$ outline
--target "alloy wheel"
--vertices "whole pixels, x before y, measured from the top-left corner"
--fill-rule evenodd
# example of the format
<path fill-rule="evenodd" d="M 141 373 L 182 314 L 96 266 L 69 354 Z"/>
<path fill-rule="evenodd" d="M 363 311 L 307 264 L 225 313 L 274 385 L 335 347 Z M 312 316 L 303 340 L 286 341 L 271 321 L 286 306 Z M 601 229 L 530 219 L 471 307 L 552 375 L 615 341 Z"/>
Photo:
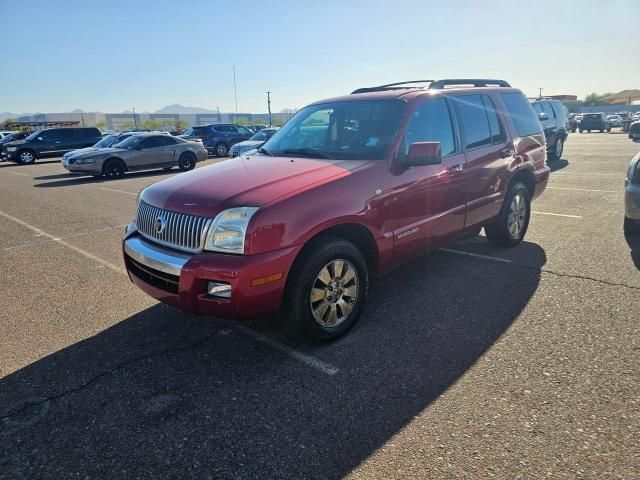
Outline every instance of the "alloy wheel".
<path fill-rule="evenodd" d="M 510 205 L 507 220 L 507 227 L 513 239 L 519 239 L 524 227 L 527 210 L 526 202 L 522 195 L 519 193 L 514 196 Z"/>
<path fill-rule="evenodd" d="M 321 269 L 313 283 L 310 294 L 310 303 L 312 315 L 317 323 L 324 327 L 334 327 L 340 324 L 348 318 L 356 304 L 359 287 L 359 280 L 357 271 L 353 264 L 343 259 L 334 259 Z"/>
<path fill-rule="evenodd" d="M 32 163 L 34 160 L 34 156 L 31 152 L 27 151 L 24 151 L 20 153 L 20 159 L 22 163 Z"/>

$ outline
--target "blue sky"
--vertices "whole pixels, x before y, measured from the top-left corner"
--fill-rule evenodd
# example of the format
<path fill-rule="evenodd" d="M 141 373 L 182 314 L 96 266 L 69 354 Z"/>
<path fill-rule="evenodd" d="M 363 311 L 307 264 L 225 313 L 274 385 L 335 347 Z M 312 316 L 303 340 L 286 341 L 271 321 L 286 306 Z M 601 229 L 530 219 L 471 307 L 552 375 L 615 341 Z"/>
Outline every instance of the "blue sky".
<path fill-rule="evenodd" d="M 311 101 L 348 92 L 357 87 L 410 79 L 470 76 L 503 78 L 533 96 L 541 86 L 546 94 L 604 92 L 640 87 L 640 56 L 638 52 L 640 1 L 490 1 L 432 2 L 425 0 L 367 1 L 245 1 L 169 0 L 142 1 L 0 0 L 2 38 L 11 40 L 0 62 L 0 111 L 25 112 L 58 112 L 78 108 L 108 112 L 155 110 L 172 103 L 234 111 L 232 65 L 237 69 L 239 107 L 240 111 L 266 112 L 265 91 L 272 90 L 272 110 L 303 106 Z"/>

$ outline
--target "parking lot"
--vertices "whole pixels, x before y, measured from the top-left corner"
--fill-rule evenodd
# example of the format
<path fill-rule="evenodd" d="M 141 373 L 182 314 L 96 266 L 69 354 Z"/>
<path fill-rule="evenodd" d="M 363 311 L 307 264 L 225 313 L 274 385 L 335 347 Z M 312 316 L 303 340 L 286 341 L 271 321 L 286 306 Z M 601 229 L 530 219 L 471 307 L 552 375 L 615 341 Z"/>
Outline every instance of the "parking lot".
<path fill-rule="evenodd" d="M 187 315 L 153 300 L 129 282 L 121 260 L 120 239 L 135 210 L 137 191 L 178 171 L 131 174 L 115 182 L 68 175 L 57 158 L 23 166 L 0 162 L 0 291 L 2 295 L 0 367 L 0 478 L 343 478 L 639 478 L 639 382 L 640 242 L 622 234 L 624 176 L 629 160 L 640 149 L 623 134 L 570 134 L 561 160 L 552 164 L 553 173 L 547 191 L 533 205 L 534 212 L 525 242 L 508 251 L 492 247 L 482 236 L 432 252 L 373 281 L 364 315 L 351 333 L 330 344 L 316 344 L 283 328 L 275 318 L 243 323 Z"/>

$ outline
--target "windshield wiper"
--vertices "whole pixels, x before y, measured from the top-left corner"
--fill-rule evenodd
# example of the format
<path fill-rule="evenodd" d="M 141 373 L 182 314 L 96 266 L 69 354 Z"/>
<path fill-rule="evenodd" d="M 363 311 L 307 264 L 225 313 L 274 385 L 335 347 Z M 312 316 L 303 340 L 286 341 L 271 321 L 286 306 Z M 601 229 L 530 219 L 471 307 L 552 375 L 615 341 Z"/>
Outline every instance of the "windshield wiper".
<path fill-rule="evenodd" d="M 273 153 L 270 152 L 263 147 L 261 147 L 257 150 L 259 154 L 260 153 L 270 156 L 273 156 Z"/>
<path fill-rule="evenodd" d="M 298 154 L 315 158 L 320 158 L 327 159 L 331 157 L 315 149 L 311 148 L 297 148 L 295 149 L 286 149 L 280 153 L 285 154 L 294 154 L 292 155 Z"/>

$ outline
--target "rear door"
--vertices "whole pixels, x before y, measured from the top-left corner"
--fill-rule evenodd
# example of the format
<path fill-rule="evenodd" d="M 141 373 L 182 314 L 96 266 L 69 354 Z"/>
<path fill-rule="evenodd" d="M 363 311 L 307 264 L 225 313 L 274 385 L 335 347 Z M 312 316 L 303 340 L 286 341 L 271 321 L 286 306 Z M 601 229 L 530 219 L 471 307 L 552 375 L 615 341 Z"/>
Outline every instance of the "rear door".
<path fill-rule="evenodd" d="M 506 180 L 508 175 L 508 166 L 513 159 L 514 153 L 513 141 L 507 139 L 504 120 L 498 113 L 493 100 L 489 95 L 473 94 L 453 97 L 457 116 L 462 134 L 462 143 L 466 158 L 467 179 L 466 190 L 467 211 L 465 229 L 480 226 L 497 215 L 500 209 Z"/>
<path fill-rule="evenodd" d="M 452 105 L 443 97 L 423 101 L 417 106 L 403 134 L 402 141 L 390 170 L 391 193 L 389 202 L 393 205 L 392 226 L 394 234 L 394 261 L 401 261 L 429 248 L 443 243 L 463 230 L 465 215 L 465 157 L 460 148 L 453 118 Z M 441 142 L 442 164 L 406 167 L 401 164 L 413 142 L 437 141 Z"/>
<path fill-rule="evenodd" d="M 56 137 L 57 137 L 53 145 L 52 151 L 53 150 L 58 154 L 62 154 L 77 148 L 78 143 L 77 129 L 73 128 L 63 128 L 58 130 Z"/>

